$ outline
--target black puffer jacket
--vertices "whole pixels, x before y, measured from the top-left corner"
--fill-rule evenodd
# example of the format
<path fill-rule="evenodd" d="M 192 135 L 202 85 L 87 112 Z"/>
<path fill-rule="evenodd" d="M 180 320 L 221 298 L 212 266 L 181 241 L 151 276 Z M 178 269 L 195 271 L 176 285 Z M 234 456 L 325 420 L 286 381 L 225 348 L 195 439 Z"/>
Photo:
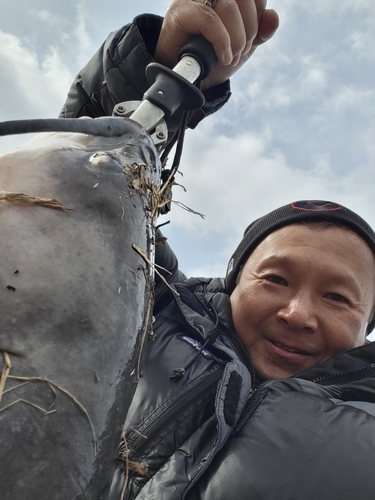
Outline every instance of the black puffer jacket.
<path fill-rule="evenodd" d="M 375 483 L 372 460 L 375 444 L 375 344 L 371 343 L 339 355 L 289 379 L 264 382 L 257 386 L 251 362 L 233 330 L 229 299 L 221 279 L 191 279 L 174 284 L 179 296 L 166 292 L 159 306 L 154 329 L 155 339 L 149 344 L 141 381 L 137 389 L 125 426 L 127 445 L 120 448 L 120 459 L 125 459 L 126 450 L 130 460 L 148 468 L 146 473 L 131 472 L 126 498 L 141 500 L 176 500 L 182 498 L 190 500 L 232 500 L 265 499 L 292 500 L 372 499 Z M 117 499 L 125 477 L 123 469 L 119 468 L 113 482 L 110 500 Z M 159 249 L 158 262 L 176 269 L 175 262 L 168 248 Z"/>
<path fill-rule="evenodd" d="M 375 442 L 375 344 L 369 344 L 326 361 L 293 378 L 265 382 L 257 387 L 250 359 L 236 336 L 232 325 L 229 299 L 221 279 L 195 279 L 183 281 L 184 277 L 177 269 L 177 262 L 167 245 L 158 245 L 157 256 L 159 263 L 172 271 L 171 279 L 178 294 L 174 294 L 160 282 L 157 287 L 156 320 L 154 327 L 155 339 L 148 343 L 143 372 L 126 424 L 126 440 L 120 448 L 119 458 L 125 463 L 125 459 L 138 464 L 131 472 L 125 498 L 141 500 L 176 500 L 182 498 L 198 500 L 249 500 L 292 500 L 373 499 L 375 488 L 373 465 Z M 116 102 L 140 98 L 147 85 L 143 72 L 146 65 L 151 59 L 160 26 L 160 18 L 145 16 L 111 36 L 77 78 L 61 114 L 65 117 L 110 114 Z M 195 115 L 191 126 L 222 105 L 229 97 L 229 87 L 225 84 L 207 93 L 207 106 Z M 123 467 L 119 467 L 112 485 L 110 500 L 120 499 L 125 474 Z M 171 124 L 173 134 L 177 125 Z"/>
<path fill-rule="evenodd" d="M 125 425 L 129 460 L 140 463 L 148 468 L 147 475 L 134 474 L 130 482 L 128 498 L 134 498 L 143 485 L 139 498 L 157 498 L 161 500 L 181 497 L 190 483 L 196 481 L 207 467 L 214 456 L 227 440 L 237 422 L 246 403 L 251 387 L 252 380 L 249 371 L 238 355 L 229 334 L 223 334 L 220 317 L 216 317 L 216 309 L 221 315 L 228 306 L 228 296 L 224 293 L 214 293 L 223 287 L 223 280 L 192 280 L 185 283 L 176 283 L 175 288 L 178 294 L 156 317 L 154 328 L 155 339 L 148 345 L 148 352 L 143 364 L 143 373 Z M 124 483 L 122 471 L 114 482 L 113 490 Z M 212 296 L 216 305 L 206 304 L 206 298 Z M 120 458 L 124 458 L 126 449 L 120 449 Z M 118 496 L 112 491 L 111 500 Z"/>

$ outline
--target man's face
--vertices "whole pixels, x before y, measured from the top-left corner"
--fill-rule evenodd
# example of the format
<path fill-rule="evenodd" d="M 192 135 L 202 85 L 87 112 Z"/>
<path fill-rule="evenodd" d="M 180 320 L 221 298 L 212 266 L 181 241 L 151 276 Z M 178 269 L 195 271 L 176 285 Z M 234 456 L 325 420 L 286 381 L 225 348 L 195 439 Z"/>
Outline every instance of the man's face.
<path fill-rule="evenodd" d="M 271 233 L 255 250 L 247 260 L 238 283 L 230 298 L 235 329 L 250 355 L 257 372 L 263 377 L 269 379 L 288 377 L 304 370 L 343 351 L 362 345 L 365 339 L 367 326 L 371 315 L 374 302 L 374 291 L 375 261 L 371 250 L 361 238 L 349 230 L 334 227 L 319 229 L 303 225 L 291 225 Z"/>

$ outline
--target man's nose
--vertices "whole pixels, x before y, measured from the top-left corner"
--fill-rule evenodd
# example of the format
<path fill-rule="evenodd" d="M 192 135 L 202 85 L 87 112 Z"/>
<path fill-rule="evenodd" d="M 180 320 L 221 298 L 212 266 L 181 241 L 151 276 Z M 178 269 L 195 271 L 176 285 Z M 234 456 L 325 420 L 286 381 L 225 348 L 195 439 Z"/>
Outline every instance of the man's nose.
<path fill-rule="evenodd" d="M 290 328 L 297 331 L 302 330 L 314 332 L 317 328 L 318 324 L 316 307 L 309 293 L 301 293 L 290 298 L 287 303 L 282 306 L 277 313 L 277 318 L 282 321 L 286 322 Z"/>

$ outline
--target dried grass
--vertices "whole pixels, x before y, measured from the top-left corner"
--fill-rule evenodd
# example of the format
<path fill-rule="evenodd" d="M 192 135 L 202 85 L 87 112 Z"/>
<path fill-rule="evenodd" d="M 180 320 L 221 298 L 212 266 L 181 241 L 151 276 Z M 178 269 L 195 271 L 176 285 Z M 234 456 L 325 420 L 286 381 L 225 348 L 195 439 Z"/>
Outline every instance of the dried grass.
<path fill-rule="evenodd" d="M 123 428 L 122 432 L 122 436 L 121 436 L 124 442 L 125 452 L 125 476 L 124 483 L 122 488 L 120 500 L 124 500 L 124 498 L 129 479 L 129 472 L 130 468 L 129 465 L 128 450 L 128 446 L 125 434 L 125 429 Z"/>
<path fill-rule="evenodd" d="M 137 362 L 137 380 L 141 379 L 140 378 L 140 372 L 141 358 L 145 340 L 147 335 L 148 330 L 152 322 L 153 301 L 149 298 L 144 325 L 144 329 L 142 333 L 140 350 Z M 175 295 L 179 297 L 178 292 L 173 288 L 172 288 L 164 277 L 158 270 L 157 268 L 161 269 L 165 271 L 170 274 L 168 270 L 162 267 L 151 261 L 145 252 L 137 245 L 133 243 L 132 247 L 144 260 L 147 264 L 160 278 L 166 285 Z"/>
<path fill-rule="evenodd" d="M 140 247 L 133 243 L 132 246 L 134 250 L 138 253 L 160 278 L 173 293 L 178 297 L 179 297 L 179 293 L 173 288 L 170 285 L 164 277 L 158 270 L 157 268 L 161 269 L 165 271 L 170 274 L 171 274 L 168 270 L 154 263 L 149 259 L 147 255 Z"/>
<path fill-rule="evenodd" d="M 21 383 L 15 386 L 3 391 L 3 395 L 19 388 L 23 386 L 28 384 L 30 382 L 24 382 L 22 383 Z"/>
<path fill-rule="evenodd" d="M 1 374 L 0 385 L 0 402 L 1 402 L 5 387 L 7 379 L 8 379 L 10 370 L 12 366 L 9 355 L 7 352 L 3 351 L 2 350 L 4 358 L 4 363 L 5 363 Z"/>
<path fill-rule="evenodd" d="M 49 415 L 49 414 L 57 412 L 57 410 L 46 410 L 43 408 L 29 401 L 23 399 L 20 399 L 16 400 L 4 407 L 0 409 L 0 413 L 13 406 L 18 403 L 22 402 L 35 408 L 39 410 L 45 414 L 43 415 Z"/>
<path fill-rule="evenodd" d="M 189 212 L 190 213 L 200 216 L 203 219 L 205 219 L 205 215 L 196 211 L 195 211 L 187 206 L 181 202 L 172 200 L 173 203 L 183 209 Z"/>
<path fill-rule="evenodd" d="M 0 201 L 5 201 L 16 204 L 34 206 L 40 206 L 57 210 L 63 211 L 72 210 L 71 208 L 64 207 L 61 203 L 54 199 L 34 197 L 21 193 L 16 193 L 10 192 L 0 191 Z"/>
<path fill-rule="evenodd" d="M 141 374 L 140 369 L 141 371 L 141 359 L 145 341 L 147 336 L 148 331 L 152 324 L 152 317 L 153 307 L 154 303 L 151 297 L 149 297 L 147 309 L 146 314 L 146 316 L 144 320 L 144 326 L 141 338 L 140 348 L 137 363 L 137 381 L 139 381 Z"/>
<path fill-rule="evenodd" d="M 126 434 L 125 428 L 123 428 L 121 437 L 124 443 L 125 453 L 124 464 L 125 472 L 125 476 L 124 483 L 122 488 L 120 500 L 124 500 L 124 498 L 129 479 L 129 471 L 132 470 L 136 472 L 141 475 L 145 475 L 148 470 L 147 466 L 144 466 L 139 463 L 135 462 L 129 460 L 128 455 L 129 451 L 125 432 Z"/>
<path fill-rule="evenodd" d="M 150 200 L 151 223 L 154 228 L 159 213 L 159 209 L 165 205 L 170 201 L 168 196 L 165 196 L 164 192 L 168 186 L 165 185 L 161 188 L 155 185 L 154 186 L 150 173 L 151 168 L 144 164 L 134 163 L 125 167 L 123 171 L 129 178 L 131 188 L 137 191 L 142 191 L 149 192 Z"/>
<path fill-rule="evenodd" d="M 1 401 L 3 394 L 19 387 L 24 384 L 32 382 L 39 382 L 46 383 L 54 394 L 56 397 L 56 389 L 66 395 L 83 413 L 88 420 L 93 437 L 93 440 L 95 456 L 97 455 L 97 441 L 92 421 L 85 407 L 67 390 L 55 383 L 43 377 L 29 377 L 9 375 L 10 370 L 12 366 L 8 352 L 2 351 L 4 357 L 5 365 L 2 371 L 0 382 L 0 401 Z M 22 402 L 32 406 L 40 410 L 46 415 L 57 412 L 57 410 L 51 410 L 51 407 L 54 406 L 55 402 L 53 402 L 48 411 L 33 403 L 23 399 L 19 399 L 0 409 L 0 413 L 18 403 Z M 5 391 L 5 386 L 8 379 L 21 381 L 22 383 L 17 386 Z"/>

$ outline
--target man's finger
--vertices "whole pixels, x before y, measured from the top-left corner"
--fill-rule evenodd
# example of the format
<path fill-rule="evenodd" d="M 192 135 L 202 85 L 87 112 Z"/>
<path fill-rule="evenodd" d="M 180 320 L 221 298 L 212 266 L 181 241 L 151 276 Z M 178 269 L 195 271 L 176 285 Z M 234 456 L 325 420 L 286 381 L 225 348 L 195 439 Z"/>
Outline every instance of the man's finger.
<path fill-rule="evenodd" d="M 217 0 L 215 10 L 221 19 L 227 30 L 230 38 L 233 55 L 239 57 L 243 52 L 248 44 L 251 44 L 253 40 L 256 36 L 258 31 L 258 14 L 254 0 Z"/>
<path fill-rule="evenodd" d="M 256 46 L 265 42 L 271 38 L 277 30 L 279 26 L 279 19 L 278 15 L 275 10 L 271 9 L 266 9 L 261 16 L 259 22 L 258 33 L 256 38 L 252 44 Z"/>

